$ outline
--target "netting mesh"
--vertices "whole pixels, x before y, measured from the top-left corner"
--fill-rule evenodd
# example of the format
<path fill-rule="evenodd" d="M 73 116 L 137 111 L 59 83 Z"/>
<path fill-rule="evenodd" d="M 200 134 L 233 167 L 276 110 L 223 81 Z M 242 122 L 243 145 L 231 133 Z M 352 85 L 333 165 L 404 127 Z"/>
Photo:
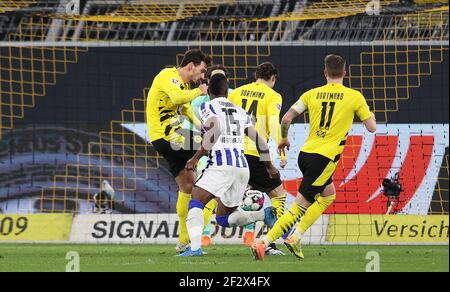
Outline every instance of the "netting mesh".
<path fill-rule="evenodd" d="M 20 0 L 22 1 L 14 0 L 4 0 L 0 2 L 0 13 L 4 13 L 6 12 L 13 11 L 30 6 L 30 5 L 35 4 L 39 1 L 35 0 Z"/>

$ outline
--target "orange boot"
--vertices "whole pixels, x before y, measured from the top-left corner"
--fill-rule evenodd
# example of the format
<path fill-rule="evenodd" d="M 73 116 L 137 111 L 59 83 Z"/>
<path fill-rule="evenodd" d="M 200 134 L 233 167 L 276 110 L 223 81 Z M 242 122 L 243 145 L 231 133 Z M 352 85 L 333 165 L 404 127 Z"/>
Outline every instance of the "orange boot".
<path fill-rule="evenodd" d="M 251 247 L 253 244 L 255 239 L 255 235 L 253 231 L 246 231 L 243 238 L 244 242 L 245 245 Z"/>
<path fill-rule="evenodd" d="M 251 250 L 253 254 L 255 260 L 263 261 L 265 256 L 266 244 L 265 246 L 264 242 L 258 242 L 260 243 L 255 243 L 251 246 Z"/>
<path fill-rule="evenodd" d="M 207 235 L 203 235 L 201 241 L 201 246 L 206 247 L 211 245 L 212 243 L 212 241 L 211 236 Z"/>

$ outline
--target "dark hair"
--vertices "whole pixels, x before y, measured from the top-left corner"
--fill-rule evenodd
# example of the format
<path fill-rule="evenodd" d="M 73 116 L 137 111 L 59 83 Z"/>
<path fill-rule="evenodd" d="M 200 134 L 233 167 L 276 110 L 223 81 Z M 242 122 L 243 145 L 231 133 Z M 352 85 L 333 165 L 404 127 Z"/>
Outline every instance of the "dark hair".
<path fill-rule="evenodd" d="M 255 78 L 258 79 L 260 78 L 265 80 L 268 81 L 270 80 L 272 76 L 278 77 L 278 71 L 272 63 L 268 62 L 264 62 L 258 66 L 256 71 L 255 74 Z"/>
<path fill-rule="evenodd" d="M 325 68 L 329 77 L 334 78 L 340 78 L 344 76 L 345 67 L 346 65 L 346 61 L 340 56 L 331 54 L 326 56 L 324 61 L 325 65 Z"/>
<path fill-rule="evenodd" d="M 220 70 L 224 71 L 226 77 L 228 78 L 229 74 L 228 70 L 222 65 L 218 64 L 215 64 L 208 68 L 207 73 L 206 71 L 205 78 L 210 80 L 212 72 L 216 70 Z"/>
<path fill-rule="evenodd" d="M 211 58 L 203 53 L 200 49 L 193 49 L 186 51 L 186 52 L 180 64 L 180 67 L 184 67 L 190 63 L 191 62 L 193 62 L 195 66 L 197 66 L 201 64 L 201 62 L 205 62 L 206 65 L 209 66 L 211 62 Z"/>
<path fill-rule="evenodd" d="M 209 84 L 208 91 L 210 95 L 219 96 L 227 96 L 228 90 L 228 81 L 225 75 L 221 74 L 216 74 L 211 77 Z"/>

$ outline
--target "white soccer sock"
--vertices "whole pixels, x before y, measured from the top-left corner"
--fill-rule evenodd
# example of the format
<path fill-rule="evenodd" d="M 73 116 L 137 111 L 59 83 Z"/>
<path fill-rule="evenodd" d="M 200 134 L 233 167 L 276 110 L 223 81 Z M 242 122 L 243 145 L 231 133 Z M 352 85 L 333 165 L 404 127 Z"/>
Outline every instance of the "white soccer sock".
<path fill-rule="evenodd" d="M 188 215 L 186 220 L 186 224 L 191 242 L 191 250 L 195 251 L 201 248 L 201 238 L 203 231 L 204 217 L 203 210 L 197 207 L 193 208 L 188 211 Z"/>
<path fill-rule="evenodd" d="M 244 226 L 258 221 L 263 221 L 265 217 L 265 214 L 263 209 L 259 211 L 244 211 L 240 209 L 237 209 L 229 216 L 228 221 L 230 227 L 240 226 Z"/>

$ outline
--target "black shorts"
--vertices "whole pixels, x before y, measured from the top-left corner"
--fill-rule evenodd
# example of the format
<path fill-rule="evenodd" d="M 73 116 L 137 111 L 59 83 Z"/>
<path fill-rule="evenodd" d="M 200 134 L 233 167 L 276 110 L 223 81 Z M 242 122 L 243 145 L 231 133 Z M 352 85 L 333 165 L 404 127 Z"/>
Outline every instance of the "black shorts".
<path fill-rule="evenodd" d="M 159 139 L 152 142 L 153 145 L 156 151 L 165 158 L 166 161 L 168 162 L 171 174 L 176 178 L 183 169 L 185 168 L 187 161 L 191 159 L 195 155 L 196 151 L 194 150 L 176 150 L 172 149 L 170 142 L 163 139 Z"/>
<path fill-rule="evenodd" d="M 250 155 L 246 155 L 247 160 L 250 172 L 250 176 L 249 185 L 254 189 L 258 190 L 262 192 L 269 193 L 278 187 L 283 184 L 280 179 L 272 179 L 269 175 L 263 162 L 261 162 L 259 157 L 257 157 Z"/>
<path fill-rule="evenodd" d="M 303 175 L 303 179 L 299 188 L 299 193 L 301 193 L 309 202 L 314 203 L 317 195 L 323 192 L 326 186 L 332 183 L 332 179 L 337 163 L 329 158 L 319 154 L 312 153 L 300 152 L 298 159 L 298 164 L 301 171 Z"/>

